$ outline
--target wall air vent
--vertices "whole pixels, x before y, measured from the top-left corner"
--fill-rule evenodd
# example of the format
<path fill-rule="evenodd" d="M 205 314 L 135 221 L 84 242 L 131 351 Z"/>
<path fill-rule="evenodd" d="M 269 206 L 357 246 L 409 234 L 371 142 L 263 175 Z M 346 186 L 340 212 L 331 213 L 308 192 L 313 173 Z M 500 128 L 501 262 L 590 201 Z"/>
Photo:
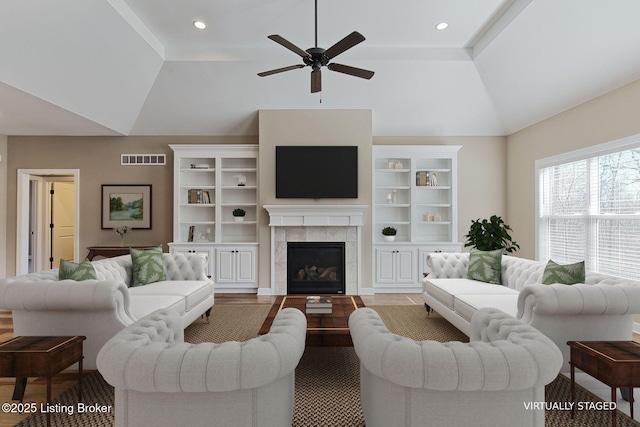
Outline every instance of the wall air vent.
<path fill-rule="evenodd" d="M 159 165 L 166 165 L 166 154 L 121 154 L 121 165 L 131 166 L 144 165 L 150 165 L 154 166 Z"/>

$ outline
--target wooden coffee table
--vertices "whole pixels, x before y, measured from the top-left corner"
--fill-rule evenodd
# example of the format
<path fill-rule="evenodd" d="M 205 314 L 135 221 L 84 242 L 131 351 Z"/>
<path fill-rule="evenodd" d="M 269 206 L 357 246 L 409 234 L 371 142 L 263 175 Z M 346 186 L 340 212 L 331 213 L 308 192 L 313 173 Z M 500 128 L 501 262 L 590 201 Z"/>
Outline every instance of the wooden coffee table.
<path fill-rule="evenodd" d="M 570 353 L 571 391 L 572 401 L 575 402 L 575 369 L 577 368 L 611 387 L 611 401 L 616 403 L 616 388 L 630 388 L 630 414 L 633 419 L 633 387 L 640 387 L 640 344 L 632 341 L 569 341 Z M 616 427 L 616 408 L 612 409 L 612 425 Z M 572 406 L 572 419 L 574 414 L 574 410 Z"/>
<path fill-rule="evenodd" d="M 306 346 L 353 346 L 348 325 L 348 321 L 350 314 L 358 308 L 365 307 L 364 303 L 359 296 L 332 296 L 332 314 L 305 314 L 306 295 L 288 295 L 286 296 L 279 296 L 274 303 L 259 332 L 260 335 L 268 333 L 276 314 L 284 308 L 291 307 L 299 309 L 306 315 L 307 321 L 307 329 Z"/>

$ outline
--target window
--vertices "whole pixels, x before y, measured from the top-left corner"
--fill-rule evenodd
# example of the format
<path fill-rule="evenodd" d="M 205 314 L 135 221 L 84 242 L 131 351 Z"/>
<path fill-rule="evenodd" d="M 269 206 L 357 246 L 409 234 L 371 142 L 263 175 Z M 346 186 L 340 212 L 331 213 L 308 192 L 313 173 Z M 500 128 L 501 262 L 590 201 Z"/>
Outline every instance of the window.
<path fill-rule="evenodd" d="M 640 276 L 640 134 L 633 137 L 538 161 L 536 165 L 538 179 L 537 246 L 538 260 L 552 259 L 560 263 L 570 263 L 585 260 L 587 270 L 638 280 Z"/>

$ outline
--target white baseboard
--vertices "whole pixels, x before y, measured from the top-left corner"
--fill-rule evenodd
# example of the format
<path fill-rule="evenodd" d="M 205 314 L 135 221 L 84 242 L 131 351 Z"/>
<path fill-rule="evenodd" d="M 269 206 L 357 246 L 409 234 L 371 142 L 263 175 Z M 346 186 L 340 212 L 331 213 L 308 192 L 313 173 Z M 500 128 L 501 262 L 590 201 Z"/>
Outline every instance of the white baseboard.
<path fill-rule="evenodd" d="M 412 285 L 400 286 L 396 285 L 390 286 L 374 285 L 373 290 L 375 294 L 388 293 L 392 294 L 393 293 L 414 293 L 418 294 L 422 293 L 422 289 L 421 285 Z"/>
<path fill-rule="evenodd" d="M 273 295 L 272 290 L 271 288 L 257 288 L 257 295 L 260 296 L 269 296 Z"/>
<path fill-rule="evenodd" d="M 640 323 L 636 322 L 634 322 L 633 325 L 633 332 L 637 334 L 640 334 Z"/>
<path fill-rule="evenodd" d="M 235 286 L 233 287 L 222 287 L 219 285 L 215 285 L 214 294 L 229 294 L 233 293 L 242 294 L 256 294 L 256 291 L 260 289 L 255 287 L 256 286 L 240 287 Z"/>
<path fill-rule="evenodd" d="M 358 295 L 365 296 L 371 296 L 375 295 L 375 292 L 373 288 L 360 288 L 358 292 Z"/>

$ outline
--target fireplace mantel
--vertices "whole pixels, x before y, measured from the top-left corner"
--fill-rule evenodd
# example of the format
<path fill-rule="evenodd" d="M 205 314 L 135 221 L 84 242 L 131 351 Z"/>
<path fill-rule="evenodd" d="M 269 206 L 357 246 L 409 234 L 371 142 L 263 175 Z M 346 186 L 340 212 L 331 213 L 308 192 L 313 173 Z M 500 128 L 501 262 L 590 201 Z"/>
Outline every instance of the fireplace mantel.
<path fill-rule="evenodd" d="M 359 295 L 361 288 L 361 241 L 364 213 L 369 206 L 365 205 L 281 205 L 262 205 L 269 215 L 269 224 L 271 232 L 271 253 L 270 257 L 271 281 L 270 289 L 262 287 L 257 290 L 260 295 L 285 295 L 287 291 L 287 274 L 286 267 L 287 255 L 286 246 L 289 241 L 309 242 L 334 241 L 346 241 L 346 295 Z"/>
<path fill-rule="evenodd" d="M 264 205 L 263 207 L 268 211 L 270 220 L 269 227 L 275 227 L 282 226 L 287 227 L 306 226 L 354 226 L 359 227 L 363 225 L 363 219 L 364 211 L 369 207 L 366 205 Z"/>

